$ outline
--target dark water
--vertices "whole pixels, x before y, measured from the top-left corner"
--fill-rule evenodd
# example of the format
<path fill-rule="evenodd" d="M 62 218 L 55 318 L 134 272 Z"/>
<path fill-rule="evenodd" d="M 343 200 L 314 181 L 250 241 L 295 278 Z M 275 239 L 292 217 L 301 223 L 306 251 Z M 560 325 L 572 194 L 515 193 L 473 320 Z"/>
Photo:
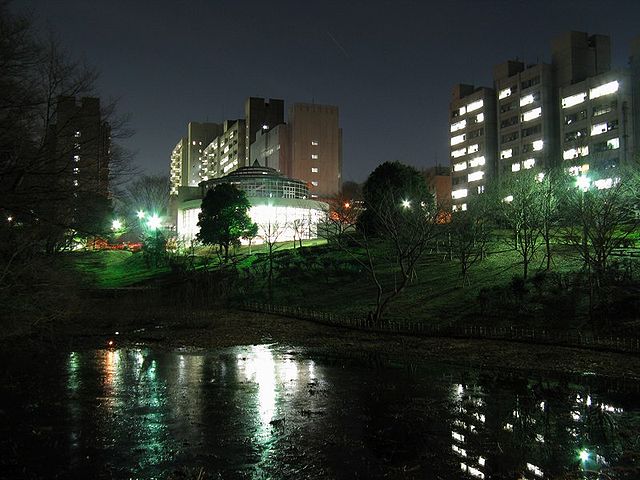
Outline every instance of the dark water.
<path fill-rule="evenodd" d="M 39 354 L 1 355 L 3 363 L 0 390 L 0 478 L 222 478 L 226 479 L 383 478 L 471 479 L 482 478 L 531 479 L 554 478 L 640 478 L 639 384 L 631 381 L 606 381 L 587 375 L 576 378 L 521 377 L 504 372 L 473 371 L 440 366 L 380 366 L 377 362 L 321 360 L 296 351 L 262 345 L 193 353 L 144 349 L 91 350 L 49 355 Z"/>

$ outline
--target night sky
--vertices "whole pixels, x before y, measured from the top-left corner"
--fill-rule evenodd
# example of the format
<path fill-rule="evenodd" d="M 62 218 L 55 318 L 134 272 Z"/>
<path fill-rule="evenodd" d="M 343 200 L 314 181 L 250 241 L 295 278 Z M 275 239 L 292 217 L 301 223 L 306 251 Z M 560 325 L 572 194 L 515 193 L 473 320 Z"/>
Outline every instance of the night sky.
<path fill-rule="evenodd" d="M 516 57 L 528 63 L 550 60 L 550 39 L 568 29 L 611 35 L 614 66 L 626 66 L 630 39 L 640 34 L 640 0 L 444 1 L 439 2 L 379 1 L 220 1 L 13 0 L 14 11 L 32 11 L 41 27 L 53 30 L 71 54 L 85 59 L 100 70 L 99 92 L 106 98 L 120 98 L 120 112 L 130 112 L 136 135 L 125 144 L 138 152 L 136 162 L 147 173 L 168 173 L 170 151 L 184 133 L 188 121 L 216 121 L 241 117 L 246 96 L 283 98 L 288 105 L 297 101 L 339 105 L 343 135 L 344 179 L 360 181 L 382 161 L 397 160 L 419 167 L 448 163 L 448 109 L 451 87 L 458 82 L 491 86 L 493 65 Z"/>

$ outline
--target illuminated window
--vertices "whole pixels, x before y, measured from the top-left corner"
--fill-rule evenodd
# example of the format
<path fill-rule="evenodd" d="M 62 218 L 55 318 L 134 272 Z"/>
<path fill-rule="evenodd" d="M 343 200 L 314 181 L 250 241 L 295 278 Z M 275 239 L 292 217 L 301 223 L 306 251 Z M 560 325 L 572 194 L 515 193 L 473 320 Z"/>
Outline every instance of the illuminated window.
<path fill-rule="evenodd" d="M 77 187 L 79 184 L 78 180 L 73 179 L 75 180 L 73 180 L 73 185 Z"/>
<path fill-rule="evenodd" d="M 615 184 L 613 179 L 611 178 L 608 178 L 604 179 L 600 179 L 593 182 L 594 186 L 599 190 L 608 189 L 612 187 Z"/>
<path fill-rule="evenodd" d="M 483 107 L 483 100 L 481 99 L 467 105 L 467 112 L 471 112 Z"/>
<path fill-rule="evenodd" d="M 482 179 L 484 175 L 484 172 L 482 171 L 476 171 L 478 172 L 473 172 L 469 174 L 468 175 L 468 182 L 470 182 L 477 181 Z"/>
<path fill-rule="evenodd" d="M 520 171 L 521 167 L 520 163 L 513 163 L 511 166 L 511 168 L 512 172 L 516 172 Z"/>
<path fill-rule="evenodd" d="M 563 98 L 562 101 L 562 107 L 565 108 L 569 108 L 573 106 L 581 103 L 585 100 L 587 96 L 587 92 L 580 92 L 580 93 L 567 97 Z"/>
<path fill-rule="evenodd" d="M 312 154 L 311 157 L 313 159 L 318 159 L 318 155 L 316 154 Z"/>
<path fill-rule="evenodd" d="M 451 146 L 457 145 L 458 144 L 464 142 L 466 137 L 465 134 L 460 134 L 462 135 L 459 135 L 452 137 L 450 142 Z"/>
<path fill-rule="evenodd" d="M 512 94 L 511 87 L 504 89 L 499 92 L 498 97 L 499 99 L 503 99 L 508 97 Z"/>
<path fill-rule="evenodd" d="M 318 168 L 316 167 L 312 167 L 311 170 L 312 173 L 318 173 Z"/>
<path fill-rule="evenodd" d="M 618 91 L 619 85 L 619 81 L 613 81 L 594 88 L 590 89 L 590 98 L 593 99 L 606 95 L 614 93 Z"/>
<path fill-rule="evenodd" d="M 485 165 L 485 158 L 484 156 L 480 156 L 474 158 L 469 161 L 469 166 L 473 168 L 474 167 L 481 166 Z"/>
<path fill-rule="evenodd" d="M 466 126 L 466 120 L 462 120 L 451 125 L 450 130 L 452 132 L 454 132 L 465 128 Z"/>
<path fill-rule="evenodd" d="M 74 136 L 76 137 L 74 138 L 79 138 L 81 136 L 81 132 L 80 131 L 76 131 Z"/>
<path fill-rule="evenodd" d="M 318 182 L 317 181 L 313 181 L 311 182 L 312 186 L 316 187 L 318 186 Z"/>
<path fill-rule="evenodd" d="M 468 190 L 466 189 L 457 189 L 459 190 L 452 191 L 452 199 L 454 199 L 465 198 L 468 194 Z"/>
<path fill-rule="evenodd" d="M 263 124 L 265 125 L 262 125 L 262 129 L 264 130 L 268 130 L 268 128 L 269 128 L 267 124 Z"/>
<path fill-rule="evenodd" d="M 469 154 L 478 152 L 479 148 L 479 145 L 477 144 L 473 144 L 468 147 L 468 152 Z"/>
<path fill-rule="evenodd" d="M 532 142 L 533 151 L 539 151 L 543 149 L 544 144 L 543 140 L 539 140 Z"/>
<path fill-rule="evenodd" d="M 519 103 L 521 107 L 534 103 L 535 99 L 534 94 L 530 94 L 521 98 Z"/>
<path fill-rule="evenodd" d="M 606 142 L 607 149 L 618 149 L 619 147 L 619 138 L 614 138 L 612 139 L 611 139 Z"/>
<path fill-rule="evenodd" d="M 501 159 L 505 159 L 510 158 L 513 156 L 513 149 L 509 149 L 501 151 Z"/>
<path fill-rule="evenodd" d="M 484 193 L 485 189 L 485 186 L 483 185 L 479 185 L 477 188 L 477 193 L 480 194 Z"/>
<path fill-rule="evenodd" d="M 80 156 L 78 155 L 74 155 L 73 159 L 74 159 L 75 162 L 79 162 L 80 160 Z"/>
<path fill-rule="evenodd" d="M 532 120 L 540 117 L 541 115 L 541 107 L 537 107 L 522 114 L 522 119 L 524 122 Z"/>
<path fill-rule="evenodd" d="M 479 113 L 476 117 L 476 123 L 480 123 L 484 121 L 484 113 Z"/>
<path fill-rule="evenodd" d="M 530 158 L 523 161 L 523 168 L 525 169 L 529 169 L 533 168 L 535 164 L 535 160 L 534 158 Z"/>
<path fill-rule="evenodd" d="M 74 167 L 73 169 L 73 173 L 76 174 L 80 173 L 79 172 L 79 168 L 78 167 Z"/>
<path fill-rule="evenodd" d="M 567 150 L 563 152 L 563 158 L 564 160 L 568 160 L 579 157 L 588 155 L 589 153 L 589 147 L 587 146 L 583 146 L 575 148 L 574 148 Z"/>
<path fill-rule="evenodd" d="M 454 172 L 465 170 L 467 167 L 467 163 L 465 162 L 462 162 L 454 164 Z"/>
<path fill-rule="evenodd" d="M 467 149 L 466 148 L 462 148 L 462 149 L 455 150 L 451 152 L 451 156 L 454 158 L 458 158 L 466 154 L 467 153 Z"/>
<path fill-rule="evenodd" d="M 607 132 L 607 123 L 599 123 L 601 124 L 596 124 L 592 126 L 591 133 L 592 137 Z"/>
<path fill-rule="evenodd" d="M 311 145 L 313 146 L 317 146 L 319 145 L 317 141 L 311 141 Z"/>

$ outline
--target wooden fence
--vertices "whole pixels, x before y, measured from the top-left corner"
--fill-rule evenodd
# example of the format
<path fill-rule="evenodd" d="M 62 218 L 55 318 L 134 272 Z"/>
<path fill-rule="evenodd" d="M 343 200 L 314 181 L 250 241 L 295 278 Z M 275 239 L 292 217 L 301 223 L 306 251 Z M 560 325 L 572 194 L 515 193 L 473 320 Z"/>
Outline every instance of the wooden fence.
<path fill-rule="evenodd" d="M 501 327 L 445 325 L 430 325 L 425 321 L 395 320 L 379 324 L 372 324 L 366 320 L 366 314 L 349 316 L 315 310 L 297 306 L 276 305 L 254 302 L 243 302 L 237 306 L 245 310 L 308 320 L 323 324 L 339 327 L 383 333 L 407 334 L 428 337 L 483 339 L 505 340 L 537 344 L 558 345 L 611 351 L 640 353 L 640 338 L 624 336 L 596 336 L 575 331 L 556 331 L 531 328 Z"/>

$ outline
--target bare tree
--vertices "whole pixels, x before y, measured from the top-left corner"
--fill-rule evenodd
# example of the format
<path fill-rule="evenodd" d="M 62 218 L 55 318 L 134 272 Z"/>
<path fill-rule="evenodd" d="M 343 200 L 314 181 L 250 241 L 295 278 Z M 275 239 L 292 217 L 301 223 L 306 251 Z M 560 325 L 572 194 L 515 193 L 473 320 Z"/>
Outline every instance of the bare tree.
<path fill-rule="evenodd" d="M 274 257 L 275 251 L 279 248 L 278 241 L 285 231 L 286 227 L 285 225 L 280 223 L 276 220 L 268 220 L 267 222 L 258 224 L 258 233 L 257 235 L 267 247 L 268 265 L 267 277 L 270 296 L 272 297 L 273 278 L 274 266 Z"/>
<path fill-rule="evenodd" d="M 607 270 L 612 252 L 624 244 L 629 235 L 636 231 L 640 222 L 635 210 L 638 204 L 638 177 L 635 172 L 619 171 L 618 176 L 597 180 L 591 184 L 584 180 L 578 187 L 568 190 L 563 205 L 566 218 L 564 232 L 564 237 L 568 244 L 572 246 L 584 262 L 590 273 L 595 275 L 596 286 L 600 286 Z"/>
<path fill-rule="evenodd" d="M 541 185 L 534 172 L 524 171 L 505 180 L 498 191 L 498 200 L 497 198 L 499 220 L 510 230 L 510 234 L 506 239 L 507 244 L 519 254 L 522 260 L 523 270 L 523 279 L 528 277 L 530 264 L 541 246 L 543 219 L 542 190 Z"/>
<path fill-rule="evenodd" d="M 487 203 L 483 197 L 477 197 L 467 202 L 467 210 L 453 213 L 447 226 L 450 244 L 451 256 L 458 261 L 461 269 L 462 283 L 463 287 L 470 282 L 468 274 L 471 267 L 484 257 L 487 243 L 491 228 Z"/>

